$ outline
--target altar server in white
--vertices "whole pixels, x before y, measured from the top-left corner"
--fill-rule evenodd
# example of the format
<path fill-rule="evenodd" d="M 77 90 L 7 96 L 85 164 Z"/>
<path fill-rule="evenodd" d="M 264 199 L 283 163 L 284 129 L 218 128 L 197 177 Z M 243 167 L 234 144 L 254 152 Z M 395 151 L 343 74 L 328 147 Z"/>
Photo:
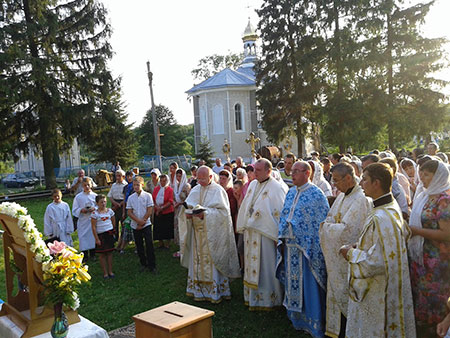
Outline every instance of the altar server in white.
<path fill-rule="evenodd" d="M 74 231 L 74 227 L 70 209 L 69 205 L 66 202 L 62 201 L 62 192 L 58 189 L 54 189 L 52 192 L 52 196 L 53 202 L 48 205 L 45 212 L 44 219 L 44 235 L 48 237 L 59 241 L 64 242 L 69 246 L 73 246 L 73 243 L 71 235 Z"/>
<path fill-rule="evenodd" d="M 92 186 L 92 180 L 89 178 L 84 178 L 82 182 L 83 191 L 76 195 L 73 202 L 72 211 L 73 215 L 78 218 L 77 229 L 79 241 L 79 250 L 84 252 L 84 257 L 87 261 L 89 255 L 93 259 L 95 256 L 95 238 L 92 231 L 91 220 L 91 214 L 95 209 L 96 202 L 95 201 L 96 193 L 91 190 Z"/>

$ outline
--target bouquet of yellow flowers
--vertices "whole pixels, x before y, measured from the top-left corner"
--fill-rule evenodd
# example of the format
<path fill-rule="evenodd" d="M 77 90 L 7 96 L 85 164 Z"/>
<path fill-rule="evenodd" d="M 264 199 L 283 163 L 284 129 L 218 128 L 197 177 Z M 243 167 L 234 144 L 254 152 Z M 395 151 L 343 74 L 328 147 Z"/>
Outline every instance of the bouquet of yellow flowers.
<path fill-rule="evenodd" d="M 45 302 L 53 304 L 62 304 L 76 310 L 79 306 L 79 300 L 77 290 L 82 283 L 89 281 L 91 277 L 88 273 L 88 267 L 82 263 L 83 257 L 83 253 L 78 254 L 77 250 L 67 245 L 63 242 L 55 241 L 47 245 L 53 258 L 42 265 L 44 278 L 45 296 Z"/>

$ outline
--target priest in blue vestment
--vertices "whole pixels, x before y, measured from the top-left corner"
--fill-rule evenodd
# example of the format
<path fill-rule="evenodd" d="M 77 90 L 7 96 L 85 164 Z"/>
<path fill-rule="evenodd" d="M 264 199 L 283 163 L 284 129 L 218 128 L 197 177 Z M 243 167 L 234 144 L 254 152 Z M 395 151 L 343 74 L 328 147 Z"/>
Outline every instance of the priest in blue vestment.
<path fill-rule="evenodd" d="M 277 277 L 283 284 L 285 288 L 285 294 L 283 304 L 286 308 L 288 316 L 297 330 L 303 330 L 309 333 L 314 337 L 324 337 L 325 329 L 326 299 L 326 270 L 324 257 L 320 247 L 319 232 L 319 226 L 326 218 L 329 208 L 327 199 L 321 190 L 309 181 L 311 168 L 307 162 L 300 161 L 295 163 L 292 169 L 292 177 L 294 185 L 289 191 L 286 197 L 279 224 L 277 264 Z"/>

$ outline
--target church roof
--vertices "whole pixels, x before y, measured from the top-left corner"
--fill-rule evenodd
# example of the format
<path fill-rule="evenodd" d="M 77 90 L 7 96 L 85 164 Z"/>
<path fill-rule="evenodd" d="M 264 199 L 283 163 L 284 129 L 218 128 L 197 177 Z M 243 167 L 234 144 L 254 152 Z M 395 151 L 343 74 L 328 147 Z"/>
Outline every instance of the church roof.
<path fill-rule="evenodd" d="M 227 68 L 223 70 L 190 89 L 185 93 L 192 94 L 199 91 L 204 90 L 212 89 L 229 87 L 250 86 L 255 85 L 255 77 L 253 69 L 249 67 L 247 68 L 240 67 L 237 71 Z"/>

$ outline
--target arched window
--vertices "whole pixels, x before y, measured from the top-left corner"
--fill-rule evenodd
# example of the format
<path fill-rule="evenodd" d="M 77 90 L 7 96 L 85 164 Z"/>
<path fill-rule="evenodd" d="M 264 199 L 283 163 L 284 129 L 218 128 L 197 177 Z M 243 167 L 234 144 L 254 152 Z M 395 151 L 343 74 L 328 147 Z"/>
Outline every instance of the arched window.
<path fill-rule="evenodd" d="M 235 108 L 235 123 L 236 131 L 242 131 L 243 129 L 243 122 L 242 109 L 241 104 L 237 103 L 234 108 Z"/>

